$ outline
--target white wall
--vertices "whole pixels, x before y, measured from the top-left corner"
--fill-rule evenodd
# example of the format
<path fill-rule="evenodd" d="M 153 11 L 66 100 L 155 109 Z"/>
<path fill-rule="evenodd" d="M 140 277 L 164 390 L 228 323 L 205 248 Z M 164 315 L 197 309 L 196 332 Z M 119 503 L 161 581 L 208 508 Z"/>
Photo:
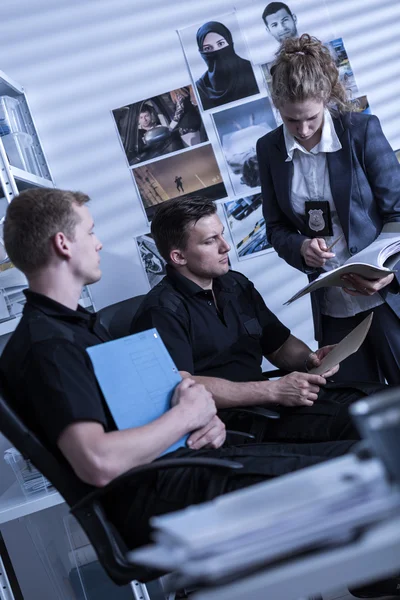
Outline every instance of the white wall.
<path fill-rule="evenodd" d="M 189 76 L 175 29 L 217 17 L 232 10 L 235 0 L 188 0 L 184 2 L 151 0 L 1 0 L 2 31 L 0 69 L 25 87 L 30 105 L 55 182 L 59 187 L 81 190 L 91 195 L 97 233 L 104 245 L 102 253 L 103 280 L 91 288 L 97 308 L 146 291 L 148 284 L 140 265 L 133 237 L 147 231 L 147 224 L 122 152 L 110 110 L 188 84 Z M 400 37 L 398 33 L 400 18 L 400 3 L 395 0 L 328 0 L 328 5 L 336 35 L 343 36 L 360 89 L 367 93 L 373 110 L 381 119 L 384 130 L 395 149 L 400 148 L 399 98 L 400 94 Z M 290 268 L 273 253 L 232 265 L 254 280 L 270 307 L 300 337 L 312 345 L 313 341 L 308 297 L 286 308 L 281 303 L 306 282 L 304 276 Z M 226 177 L 221 154 L 217 153 L 221 168 Z M 244 6 L 245 2 L 237 0 L 236 6 Z"/>

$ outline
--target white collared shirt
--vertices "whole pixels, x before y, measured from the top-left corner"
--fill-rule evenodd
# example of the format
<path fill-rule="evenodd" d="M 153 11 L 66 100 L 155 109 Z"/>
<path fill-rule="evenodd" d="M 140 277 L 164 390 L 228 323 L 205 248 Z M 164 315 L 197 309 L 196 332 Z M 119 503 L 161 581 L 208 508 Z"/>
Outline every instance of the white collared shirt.
<path fill-rule="evenodd" d="M 328 109 L 325 109 L 323 126 L 320 142 L 308 152 L 290 133 L 283 124 L 284 137 L 287 153 L 286 162 L 293 161 L 293 174 L 291 192 L 291 201 L 294 212 L 303 217 L 305 213 L 305 200 L 313 201 L 324 200 L 329 202 L 332 222 L 332 229 L 333 235 L 325 238 L 327 246 L 343 234 L 342 228 L 333 199 L 330 185 L 326 153 L 339 151 L 342 147 L 335 130 L 333 121 Z M 321 308 L 322 314 L 334 317 L 348 317 L 377 306 L 384 302 L 378 294 L 371 296 L 351 296 L 347 294 L 339 287 L 326 287 L 324 291 L 324 297 Z M 327 261 L 323 269 L 328 271 L 338 267 L 351 257 L 344 235 L 334 248 L 335 257 Z"/>

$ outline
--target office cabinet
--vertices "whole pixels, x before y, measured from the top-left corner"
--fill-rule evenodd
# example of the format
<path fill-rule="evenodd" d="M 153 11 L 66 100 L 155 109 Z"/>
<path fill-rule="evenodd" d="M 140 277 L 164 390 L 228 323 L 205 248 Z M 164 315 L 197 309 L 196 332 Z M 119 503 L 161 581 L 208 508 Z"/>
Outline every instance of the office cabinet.
<path fill-rule="evenodd" d="M 23 289 L 28 285 L 25 276 L 11 264 L 6 254 L 3 242 L 2 229 L 5 213 L 9 202 L 19 193 L 26 189 L 34 187 L 55 187 L 29 107 L 27 98 L 23 87 L 13 81 L 4 73 L 0 71 L 0 181 L 2 193 L 0 200 L 0 336 L 7 334 L 14 330 L 20 318 L 25 300 Z M 89 289 L 85 288 L 79 304 L 93 311 L 93 305 Z"/>

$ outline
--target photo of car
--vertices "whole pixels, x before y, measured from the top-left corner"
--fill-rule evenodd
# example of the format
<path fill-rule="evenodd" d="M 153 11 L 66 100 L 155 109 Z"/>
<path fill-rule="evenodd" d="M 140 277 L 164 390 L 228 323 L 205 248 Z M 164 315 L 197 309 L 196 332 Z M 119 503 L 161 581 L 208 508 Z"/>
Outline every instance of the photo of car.
<path fill-rule="evenodd" d="M 232 207 L 229 207 L 229 212 L 231 216 L 238 220 L 241 220 L 245 218 L 259 207 L 261 206 L 262 202 L 262 198 L 261 194 L 255 194 L 257 195 L 242 198 L 238 200 L 234 203 L 232 203 Z"/>
<path fill-rule="evenodd" d="M 271 246 L 268 242 L 266 236 L 266 230 L 265 221 L 262 217 L 256 224 L 248 239 L 242 244 L 238 244 L 237 248 L 239 257 L 245 256 L 259 252 L 271 248 Z"/>
<path fill-rule="evenodd" d="M 191 85 L 179 90 L 165 93 L 114 109 L 112 112 L 127 159 L 130 166 L 163 156 L 206 141 L 208 138 L 197 106 L 193 105 L 190 100 Z M 197 127 L 197 137 L 194 136 L 193 127 Z M 191 118 L 190 123 L 188 115 L 191 111 Z M 177 103 L 182 102 L 177 109 Z M 185 98 L 181 94 L 186 94 Z M 172 98 L 176 99 L 175 103 Z"/>
<path fill-rule="evenodd" d="M 151 288 L 158 284 L 166 274 L 165 266 L 165 262 L 159 253 L 151 233 L 138 236 L 136 239 L 137 246 L 139 251 L 139 255 L 145 271 L 150 287 Z"/>
<path fill-rule="evenodd" d="M 273 251 L 272 245 L 268 243 L 266 235 L 266 224 L 262 212 L 262 194 L 256 194 L 252 196 L 228 201 L 224 203 L 224 209 L 232 239 L 237 254 L 238 260 L 244 260 L 264 253 Z"/>

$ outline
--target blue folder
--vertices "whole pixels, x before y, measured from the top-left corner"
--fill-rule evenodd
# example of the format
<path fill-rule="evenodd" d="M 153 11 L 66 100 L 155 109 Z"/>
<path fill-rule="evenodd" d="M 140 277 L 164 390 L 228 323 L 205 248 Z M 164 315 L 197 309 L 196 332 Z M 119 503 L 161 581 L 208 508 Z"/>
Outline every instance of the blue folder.
<path fill-rule="evenodd" d="M 176 386 L 182 379 L 176 367 L 156 329 L 151 329 L 146 331 L 87 348 L 88 353 L 94 367 L 95 374 L 111 413 L 118 429 L 124 429 L 146 425 L 161 416 L 170 408 L 172 396 Z M 163 455 L 185 445 L 188 436 L 186 435 L 166 450 Z"/>

